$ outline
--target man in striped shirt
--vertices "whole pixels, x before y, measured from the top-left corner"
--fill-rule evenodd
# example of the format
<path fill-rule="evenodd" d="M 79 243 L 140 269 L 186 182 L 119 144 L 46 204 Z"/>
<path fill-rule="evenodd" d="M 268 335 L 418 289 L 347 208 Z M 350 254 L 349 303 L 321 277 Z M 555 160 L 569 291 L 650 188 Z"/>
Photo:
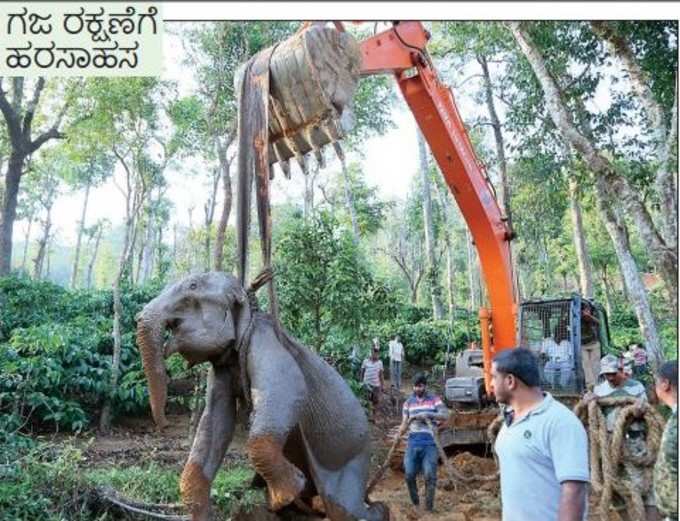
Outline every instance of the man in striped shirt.
<path fill-rule="evenodd" d="M 419 506 L 419 499 L 416 479 L 418 474 L 423 470 L 426 486 L 426 511 L 433 511 L 436 486 L 438 454 L 432 429 L 438 421 L 445 421 L 448 417 L 449 413 L 446 407 L 438 396 L 429 394 L 426 389 L 427 380 L 425 375 L 421 374 L 415 377 L 413 384 L 413 394 L 405 402 L 403 406 L 403 419 L 400 432 L 405 432 L 407 426 L 409 431 L 407 448 L 404 459 L 405 475 L 407 485 L 412 504 Z"/>

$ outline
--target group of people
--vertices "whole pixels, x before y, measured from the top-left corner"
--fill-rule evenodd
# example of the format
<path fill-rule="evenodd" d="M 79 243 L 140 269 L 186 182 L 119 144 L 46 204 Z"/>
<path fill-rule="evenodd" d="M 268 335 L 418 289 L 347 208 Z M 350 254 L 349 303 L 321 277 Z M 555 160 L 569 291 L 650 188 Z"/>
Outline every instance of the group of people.
<path fill-rule="evenodd" d="M 499 463 L 503 521 L 583 521 L 586 517 L 589 478 L 588 439 L 584 426 L 571 410 L 542 390 L 538 358 L 529 348 L 518 348 L 503 351 L 495 356 L 492 365 L 492 386 L 497 401 L 503 405 L 504 421 L 496 439 L 494 448 Z M 415 477 L 422 472 L 425 478 L 426 510 L 433 510 L 436 486 L 437 454 L 433 429 L 449 415 L 440 398 L 427 392 L 425 376 L 417 375 L 413 383 L 413 393 L 403 405 L 401 432 L 408 430 L 408 441 L 404 461 L 406 483 L 412 504 L 420 505 Z M 656 396 L 673 411 L 664 431 L 654 472 L 653 492 L 644 497 L 647 519 L 639 521 L 677 520 L 678 455 L 677 398 L 678 388 L 677 361 L 670 361 L 659 367 L 655 381 Z M 584 398 L 589 401 L 599 397 L 630 396 L 646 401 L 645 386 L 626 375 L 622 359 L 611 354 L 601 359 L 599 374 L 601 381 Z M 625 436 L 626 449 L 639 456 L 646 449 L 641 424 L 633 422 Z M 607 430 L 613 430 L 618 408 L 612 407 L 605 410 Z M 640 476 L 628 476 L 635 483 L 639 483 Z"/>

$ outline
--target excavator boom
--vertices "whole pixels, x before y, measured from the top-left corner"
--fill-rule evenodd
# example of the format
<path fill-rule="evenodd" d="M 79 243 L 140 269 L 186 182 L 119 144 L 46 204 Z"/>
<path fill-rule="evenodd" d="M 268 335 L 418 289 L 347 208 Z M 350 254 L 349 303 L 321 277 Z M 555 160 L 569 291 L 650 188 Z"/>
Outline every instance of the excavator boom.
<path fill-rule="evenodd" d="M 361 75 L 393 73 L 403 95 L 415 118 L 417 123 L 435 158 L 468 226 L 478 252 L 491 309 L 480 308 L 481 331 L 486 389 L 490 390 L 490 373 L 491 359 L 498 351 L 516 346 L 516 327 L 517 303 L 513 280 L 510 244 L 513 234 L 499 207 L 492 187 L 476 155 L 449 88 L 440 81 L 426 51 L 429 35 L 420 21 L 398 22 L 391 28 L 360 43 L 362 56 Z"/>

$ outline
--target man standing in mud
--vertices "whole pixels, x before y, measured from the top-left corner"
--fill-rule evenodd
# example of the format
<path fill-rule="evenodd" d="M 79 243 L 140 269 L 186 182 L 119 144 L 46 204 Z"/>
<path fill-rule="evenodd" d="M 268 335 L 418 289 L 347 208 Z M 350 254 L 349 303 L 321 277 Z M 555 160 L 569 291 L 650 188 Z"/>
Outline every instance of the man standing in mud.
<path fill-rule="evenodd" d="M 407 447 L 404 459 L 405 475 L 407 486 L 412 503 L 416 506 L 420 505 L 416 477 L 422 471 L 424 475 L 426 487 L 426 510 L 432 512 L 434 508 L 434 498 L 436 488 L 438 453 L 434 438 L 433 428 L 437 428 L 435 422 L 447 420 L 449 414 L 447 409 L 440 398 L 427 392 L 427 379 L 425 375 L 419 374 L 413 380 L 413 394 L 405 401 L 402 411 L 403 420 L 400 428 L 402 432 L 409 431 Z"/>
<path fill-rule="evenodd" d="M 495 356 L 492 365 L 492 386 L 497 400 L 505 406 L 504 413 L 505 420 L 497 437 L 494 448 L 499 460 L 502 509 L 502 521 L 582 521 L 585 517 L 589 476 L 587 434 L 579 419 L 566 407 L 540 388 L 538 360 L 530 350 L 525 348 L 515 348 L 503 351 Z"/>

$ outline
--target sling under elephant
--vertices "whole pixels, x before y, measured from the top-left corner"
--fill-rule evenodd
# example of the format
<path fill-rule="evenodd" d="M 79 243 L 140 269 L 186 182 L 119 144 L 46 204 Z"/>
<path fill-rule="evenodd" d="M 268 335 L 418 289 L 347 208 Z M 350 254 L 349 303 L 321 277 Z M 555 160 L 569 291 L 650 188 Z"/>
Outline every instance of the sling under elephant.
<path fill-rule="evenodd" d="M 288 334 L 276 320 L 252 306 L 248 293 L 235 277 L 222 272 L 212 272 L 188 277 L 170 286 L 145 306 L 138 316 L 137 339 L 149 387 L 152 415 L 159 429 L 166 426 L 167 376 L 165 358 L 177 352 L 193 365 L 205 362 L 211 364 L 206 393 L 206 402 L 180 482 L 181 496 L 194 521 L 211 520 L 210 488 L 233 436 L 237 415 L 237 402 L 249 408 L 247 452 L 255 471 L 266 481 L 269 508 L 276 512 L 291 504 L 308 510 L 316 494 L 322 499 L 326 516 L 333 521 L 367 520 L 380 521 L 389 519 L 389 510 L 381 503 L 367 503 L 365 491 L 370 457 L 370 438 L 368 422 L 363 408 L 342 377 L 322 359 Z"/>

